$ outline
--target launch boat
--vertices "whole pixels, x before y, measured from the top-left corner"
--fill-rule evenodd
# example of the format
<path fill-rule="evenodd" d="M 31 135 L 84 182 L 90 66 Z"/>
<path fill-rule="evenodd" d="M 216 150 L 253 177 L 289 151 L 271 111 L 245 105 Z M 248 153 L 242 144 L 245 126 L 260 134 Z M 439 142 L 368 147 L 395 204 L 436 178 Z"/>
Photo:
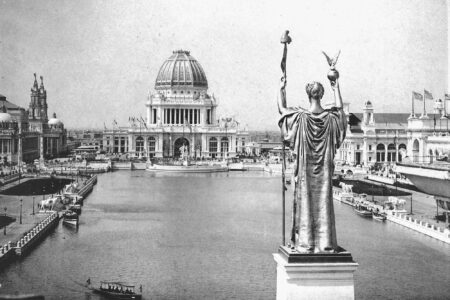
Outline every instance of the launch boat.
<path fill-rule="evenodd" d="M 63 224 L 71 225 L 72 226 L 76 226 L 77 228 L 79 221 L 79 217 L 77 213 L 72 211 L 66 211 L 63 216 Z"/>
<path fill-rule="evenodd" d="M 99 288 L 91 288 L 94 292 L 105 296 L 110 299 L 142 299 L 142 286 L 139 287 L 139 295 L 135 290 L 135 286 L 126 284 L 120 282 L 116 282 L 102 281 Z"/>

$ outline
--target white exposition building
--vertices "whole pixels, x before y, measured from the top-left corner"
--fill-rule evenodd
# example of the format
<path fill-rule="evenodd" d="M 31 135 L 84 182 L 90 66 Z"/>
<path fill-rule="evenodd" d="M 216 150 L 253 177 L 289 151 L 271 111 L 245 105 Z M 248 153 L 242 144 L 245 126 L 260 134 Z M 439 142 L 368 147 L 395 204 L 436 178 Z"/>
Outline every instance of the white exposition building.
<path fill-rule="evenodd" d="M 188 51 L 179 50 L 174 52 L 162 65 L 155 81 L 154 92 L 149 95 L 146 105 L 146 120 L 131 118 L 129 127 L 121 127 L 115 126 L 110 130 L 105 130 L 103 136 L 104 149 L 110 153 L 120 153 L 140 157 L 180 157 L 184 145 L 187 149 L 187 154 L 193 158 L 212 158 L 231 157 L 244 151 L 249 132 L 240 130 L 238 122 L 232 118 L 218 119 L 216 110 L 218 105 L 215 97 L 208 94 L 208 81 L 201 65 L 192 57 Z"/>
<path fill-rule="evenodd" d="M 435 99 L 434 104 L 434 110 L 437 114 L 427 114 L 425 110 L 418 116 L 413 112 L 409 113 L 375 113 L 371 101 L 366 101 L 363 108 L 363 113 L 348 113 L 348 105 L 345 109 L 348 119 L 347 136 L 336 155 L 336 159 L 351 164 L 368 166 L 376 163 L 391 164 L 402 161 L 401 150 L 405 150 L 407 155 L 415 162 L 429 163 L 450 156 L 450 146 L 449 142 L 450 130 L 450 122 L 445 103 L 440 99 Z"/>

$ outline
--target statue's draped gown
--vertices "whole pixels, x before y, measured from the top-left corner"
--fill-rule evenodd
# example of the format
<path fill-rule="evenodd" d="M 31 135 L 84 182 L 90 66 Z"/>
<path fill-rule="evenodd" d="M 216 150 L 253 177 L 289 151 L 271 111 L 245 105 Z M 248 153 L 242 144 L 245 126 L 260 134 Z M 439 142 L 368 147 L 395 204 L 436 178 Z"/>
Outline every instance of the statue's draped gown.
<path fill-rule="evenodd" d="M 296 249 L 301 251 L 330 252 L 338 249 L 335 225 L 332 191 L 332 178 L 334 171 L 334 158 L 336 151 L 340 146 L 345 137 L 347 124 L 346 117 L 342 109 L 333 107 L 317 114 L 301 109 L 288 108 L 281 118 L 279 123 L 284 139 L 296 153 L 294 170 L 295 182 L 295 199 L 297 213 L 294 217 L 296 226 L 294 230 L 298 231 L 295 240 Z"/>

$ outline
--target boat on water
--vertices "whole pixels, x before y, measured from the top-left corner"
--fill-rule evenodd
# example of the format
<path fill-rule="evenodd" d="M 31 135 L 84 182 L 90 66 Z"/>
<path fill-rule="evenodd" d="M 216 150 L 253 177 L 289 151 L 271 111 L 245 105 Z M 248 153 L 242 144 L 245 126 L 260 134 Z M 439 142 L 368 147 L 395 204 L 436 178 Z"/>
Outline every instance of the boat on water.
<path fill-rule="evenodd" d="M 134 285 L 130 285 L 119 282 L 102 281 L 99 288 L 91 287 L 89 288 L 96 293 L 103 295 L 111 299 L 142 299 L 142 286 L 139 287 L 139 293 L 137 293 Z"/>
<path fill-rule="evenodd" d="M 387 214 L 385 213 L 380 213 L 374 212 L 372 213 L 372 217 L 374 220 L 381 221 L 385 221 L 387 218 Z"/>
<path fill-rule="evenodd" d="M 79 223 L 79 217 L 77 213 L 69 210 L 65 212 L 63 216 L 63 224 L 72 225 L 70 226 L 75 226 L 77 227 Z"/>
<path fill-rule="evenodd" d="M 372 217 L 372 212 L 368 210 L 369 209 L 365 206 L 360 204 L 357 204 L 354 209 L 355 212 L 359 215 L 363 217 L 368 218 Z"/>
<path fill-rule="evenodd" d="M 76 213 L 78 215 L 80 215 L 82 210 L 81 209 L 81 205 L 79 204 L 71 204 L 68 206 L 68 210 L 69 210 Z"/>

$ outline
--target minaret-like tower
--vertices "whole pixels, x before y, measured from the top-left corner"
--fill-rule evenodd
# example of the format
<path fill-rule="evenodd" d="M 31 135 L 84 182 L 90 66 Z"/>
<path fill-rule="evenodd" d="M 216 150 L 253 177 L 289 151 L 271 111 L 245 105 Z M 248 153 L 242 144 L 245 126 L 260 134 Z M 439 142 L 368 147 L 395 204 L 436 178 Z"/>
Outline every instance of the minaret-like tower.
<path fill-rule="evenodd" d="M 47 108 L 48 110 L 47 101 L 47 96 L 43 81 L 43 76 L 40 76 L 41 82 L 40 88 L 38 85 L 36 74 L 34 72 L 34 81 L 33 85 L 31 89 L 31 99 L 29 107 L 29 116 L 30 120 L 40 120 L 44 122 L 48 122 L 48 117 Z"/>
<path fill-rule="evenodd" d="M 365 126 L 372 125 L 374 124 L 373 107 L 371 101 L 366 101 L 364 105 L 363 112 L 363 123 Z"/>
<path fill-rule="evenodd" d="M 38 119 L 40 118 L 40 114 L 39 95 L 39 89 L 36 76 L 36 73 L 34 73 L 34 83 L 31 89 L 31 99 L 29 107 L 29 118 L 32 119 Z"/>
<path fill-rule="evenodd" d="M 41 107 L 41 118 L 43 121 L 48 122 L 48 110 L 47 101 L 47 96 L 43 81 L 43 76 L 40 76 L 41 82 L 41 84 L 39 90 L 39 100 Z"/>

